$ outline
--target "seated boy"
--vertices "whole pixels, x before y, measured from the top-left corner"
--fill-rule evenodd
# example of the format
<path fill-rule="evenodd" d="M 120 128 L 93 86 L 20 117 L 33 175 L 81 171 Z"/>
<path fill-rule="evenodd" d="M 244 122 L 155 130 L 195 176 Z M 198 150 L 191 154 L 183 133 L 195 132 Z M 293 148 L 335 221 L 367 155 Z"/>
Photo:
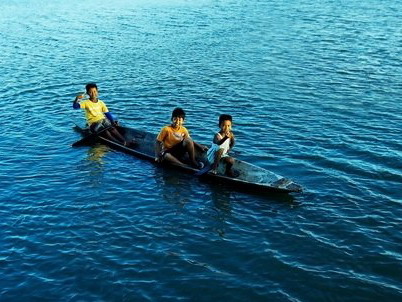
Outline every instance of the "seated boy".
<path fill-rule="evenodd" d="M 195 159 L 195 152 L 194 147 L 200 148 L 200 149 L 205 151 L 206 147 L 194 142 L 191 138 L 187 129 L 183 125 L 185 117 L 185 111 L 181 108 L 175 108 L 172 113 L 171 121 L 172 121 L 171 125 L 163 127 L 156 139 L 155 150 L 155 161 L 160 162 L 166 161 L 172 163 L 183 166 L 187 165 L 181 161 L 183 157 L 187 152 L 193 167 L 198 169 L 202 168 L 202 163 L 197 163 Z"/>
<path fill-rule="evenodd" d="M 75 99 L 73 103 L 73 109 L 84 109 L 88 125 L 92 133 L 97 133 L 104 129 L 109 128 L 103 132 L 106 137 L 111 140 L 121 143 L 126 146 L 127 144 L 125 139 L 117 130 L 113 125 L 117 125 L 117 121 L 114 120 L 113 117 L 106 106 L 104 102 L 98 99 L 98 89 L 96 83 L 90 83 L 86 85 L 86 92 L 90 98 L 81 102 L 78 101 L 84 96 L 78 95 Z"/>
<path fill-rule="evenodd" d="M 222 114 L 219 118 L 219 125 L 220 131 L 215 134 L 213 140 L 212 144 L 210 148 L 207 153 L 207 157 L 208 161 L 211 165 L 212 173 L 217 174 L 217 169 L 221 160 L 226 163 L 226 170 L 225 174 L 231 177 L 235 177 L 236 175 L 232 169 L 234 163 L 234 159 L 227 154 L 233 147 L 235 143 L 235 139 L 234 135 L 232 131 L 232 116 L 227 114 Z"/>

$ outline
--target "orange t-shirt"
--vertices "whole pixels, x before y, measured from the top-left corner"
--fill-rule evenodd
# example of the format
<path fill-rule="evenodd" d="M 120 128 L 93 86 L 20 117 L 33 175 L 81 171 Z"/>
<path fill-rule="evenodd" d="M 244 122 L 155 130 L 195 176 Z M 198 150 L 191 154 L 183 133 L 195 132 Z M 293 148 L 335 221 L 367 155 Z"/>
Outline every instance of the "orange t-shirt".
<path fill-rule="evenodd" d="M 181 125 L 179 129 L 175 129 L 171 126 L 170 125 L 162 128 L 162 129 L 157 137 L 157 141 L 162 142 L 163 144 L 163 148 L 164 150 L 169 149 L 171 148 L 185 139 L 189 137 L 189 133 L 187 129 Z"/>

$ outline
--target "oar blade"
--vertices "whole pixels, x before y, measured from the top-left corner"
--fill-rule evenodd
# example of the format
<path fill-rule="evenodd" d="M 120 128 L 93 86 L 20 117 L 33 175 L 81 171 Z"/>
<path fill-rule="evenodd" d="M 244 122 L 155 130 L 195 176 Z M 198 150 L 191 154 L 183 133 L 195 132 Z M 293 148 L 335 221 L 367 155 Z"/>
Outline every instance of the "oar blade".
<path fill-rule="evenodd" d="M 206 174 L 207 173 L 212 169 L 212 165 L 208 164 L 207 165 L 195 173 L 194 175 L 199 177 Z"/>

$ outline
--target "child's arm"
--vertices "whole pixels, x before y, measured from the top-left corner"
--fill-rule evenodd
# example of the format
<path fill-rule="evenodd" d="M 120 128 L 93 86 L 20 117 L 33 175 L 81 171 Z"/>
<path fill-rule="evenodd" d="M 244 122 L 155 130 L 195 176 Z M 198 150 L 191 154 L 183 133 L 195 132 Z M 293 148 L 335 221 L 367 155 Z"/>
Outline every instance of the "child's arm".
<path fill-rule="evenodd" d="M 186 139 L 190 139 L 192 142 L 195 148 L 197 148 L 203 152 L 208 150 L 208 147 L 205 146 L 195 142 L 189 134 L 187 130 L 186 130 L 187 132 L 183 138 Z"/>
<path fill-rule="evenodd" d="M 76 109 L 80 109 L 80 106 L 79 99 L 83 98 L 82 97 L 82 95 L 77 95 L 74 100 L 73 103 L 73 108 Z"/>
<path fill-rule="evenodd" d="M 230 149 L 232 149 L 235 144 L 235 138 L 233 132 L 230 132 Z"/>
<path fill-rule="evenodd" d="M 163 153 L 164 141 L 166 137 L 166 127 L 164 127 L 160 132 L 157 137 L 155 143 L 155 161 L 158 162 L 162 162 Z"/>
<path fill-rule="evenodd" d="M 162 160 L 162 158 L 163 142 L 156 140 L 155 143 L 155 161 L 157 162 L 161 162 Z"/>
<path fill-rule="evenodd" d="M 202 145 L 198 143 L 197 144 L 194 140 L 193 142 L 194 146 L 195 147 L 202 151 L 207 151 L 208 149 L 209 148 L 204 145 Z"/>
<path fill-rule="evenodd" d="M 116 126 L 119 125 L 118 121 L 116 120 L 112 114 L 109 111 L 104 113 L 106 117 L 111 123 L 111 124 Z"/>
<path fill-rule="evenodd" d="M 215 134 L 213 141 L 214 144 L 220 145 L 224 143 L 228 138 L 230 138 L 227 133 L 222 137 L 224 138 L 220 139 L 219 138 L 218 132 L 217 134 Z"/>

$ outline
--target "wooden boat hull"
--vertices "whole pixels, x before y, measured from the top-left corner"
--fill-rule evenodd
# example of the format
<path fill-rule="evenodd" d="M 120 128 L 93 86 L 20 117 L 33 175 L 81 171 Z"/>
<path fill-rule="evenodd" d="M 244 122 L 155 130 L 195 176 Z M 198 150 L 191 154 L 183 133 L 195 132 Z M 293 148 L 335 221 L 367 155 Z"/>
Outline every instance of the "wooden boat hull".
<path fill-rule="evenodd" d="M 252 190 L 257 193 L 274 192 L 288 193 L 295 192 L 302 192 L 301 186 L 288 179 L 262 168 L 241 160 L 235 159 L 233 169 L 239 174 L 236 178 L 225 176 L 225 164 L 220 164 L 216 174 L 209 172 L 203 175 L 202 178 L 207 179 L 213 182 L 229 184 L 236 189 L 245 189 Z M 96 137 L 96 141 L 106 144 L 110 147 L 149 161 L 156 164 L 155 160 L 154 149 L 156 139 L 156 135 L 145 131 L 119 126 L 119 130 L 125 136 L 126 140 L 134 140 L 138 143 L 132 147 L 127 147 L 121 144 L 103 137 Z M 198 170 L 188 166 L 181 166 L 169 164 L 167 165 L 191 174 L 195 174 Z M 196 149 L 196 160 L 206 163 L 206 153 Z M 76 130 L 84 136 L 88 135 L 88 130 L 77 126 Z M 95 142 L 95 139 L 89 142 Z"/>

